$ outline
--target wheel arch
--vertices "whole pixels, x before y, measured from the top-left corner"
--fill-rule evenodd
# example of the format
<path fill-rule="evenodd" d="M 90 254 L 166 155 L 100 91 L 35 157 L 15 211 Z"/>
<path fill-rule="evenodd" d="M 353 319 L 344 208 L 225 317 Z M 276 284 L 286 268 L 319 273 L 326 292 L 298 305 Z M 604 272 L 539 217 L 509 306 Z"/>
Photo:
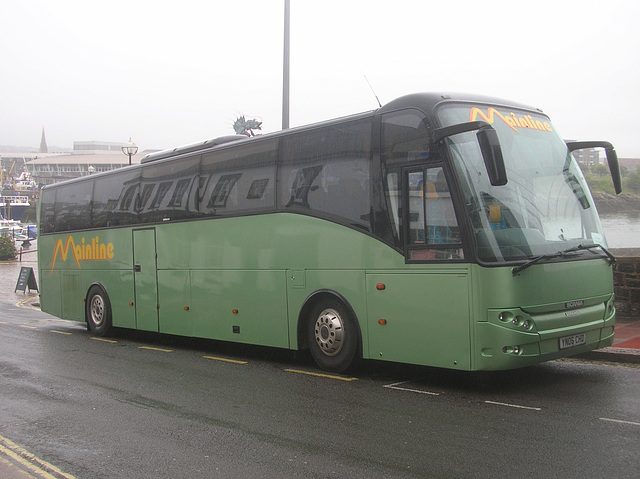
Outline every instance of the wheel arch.
<path fill-rule="evenodd" d="M 112 310 L 110 297 L 106 287 L 100 281 L 97 281 L 90 283 L 86 291 L 84 301 L 85 306 L 84 309 L 84 317 L 88 332 L 93 330 L 90 324 L 89 312 L 91 305 L 91 291 L 95 288 L 100 290 L 103 294 L 102 294 L 108 313 L 108 323 L 103 331 L 93 331 L 100 335 L 104 335 L 110 331 L 112 327 Z"/>
<path fill-rule="evenodd" d="M 97 281 L 96 281 L 89 284 L 86 290 L 84 301 L 85 305 L 85 321 L 87 321 L 86 312 L 86 306 L 88 303 L 89 295 L 92 288 L 97 287 L 101 289 L 108 297 L 108 292 L 106 287 L 101 282 Z"/>
<path fill-rule="evenodd" d="M 309 320 L 309 316 L 314 307 L 322 301 L 331 298 L 339 300 L 347 309 L 348 313 L 353 317 L 357 330 L 358 346 L 357 354 L 362 358 L 362 331 L 358 317 L 350 303 L 344 296 L 335 290 L 327 289 L 321 289 L 312 293 L 306 298 L 302 307 L 298 315 L 297 324 L 297 332 L 298 350 L 309 349 L 306 332 L 306 326 Z"/>

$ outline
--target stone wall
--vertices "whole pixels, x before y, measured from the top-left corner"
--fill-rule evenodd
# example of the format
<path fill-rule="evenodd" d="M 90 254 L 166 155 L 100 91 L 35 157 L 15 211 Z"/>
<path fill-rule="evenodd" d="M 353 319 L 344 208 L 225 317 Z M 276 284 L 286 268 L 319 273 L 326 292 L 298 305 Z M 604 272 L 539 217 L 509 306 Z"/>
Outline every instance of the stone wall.
<path fill-rule="evenodd" d="M 622 316 L 640 316 L 640 251 L 637 249 L 617 249 L 612 251 L 615 255 L 617 260 L 613 270 L 614 280 L 615 301 L 617 313 Z"/>

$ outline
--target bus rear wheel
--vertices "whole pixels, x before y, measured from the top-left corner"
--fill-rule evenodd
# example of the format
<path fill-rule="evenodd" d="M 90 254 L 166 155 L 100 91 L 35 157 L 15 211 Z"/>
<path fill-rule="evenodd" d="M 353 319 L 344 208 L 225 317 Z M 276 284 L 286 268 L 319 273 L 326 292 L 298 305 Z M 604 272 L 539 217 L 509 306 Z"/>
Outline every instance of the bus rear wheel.
<path fill-rule="evenodd" d="M 109 298 L 103 287 L 95 285 L 90 288 L 87 298 L 85 315 L 89 330 L 98 336 L 104 336 L 108 334 L 112 325 L 112 312 Z"/>
<path fill-rule="evenodd" d="M 344 372 L 354 363 L 358 349 L 358 331 L 355 320 L 343 303 L 336 299 L 328 299 L 320 302 L 313 308 L 309 317 L 307 328 L 307 338 L 311 354 L 317 365 L 325 370 L 333 372 Z"/>

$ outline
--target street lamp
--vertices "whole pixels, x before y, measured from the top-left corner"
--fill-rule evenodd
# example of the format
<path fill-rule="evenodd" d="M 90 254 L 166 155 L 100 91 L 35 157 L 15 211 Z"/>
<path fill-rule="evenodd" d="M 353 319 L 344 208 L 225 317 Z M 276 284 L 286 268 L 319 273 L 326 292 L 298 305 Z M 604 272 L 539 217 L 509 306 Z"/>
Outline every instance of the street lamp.
<path fill-rule="evenodd" d="M 122 148 L 123 153 L 129 157 L 129 165 L 133 164 L 132 163 L 131 157 L 137 153 L 138 149 L 137 145 L 131 141 L 131 137 L 128 142 Z"/>

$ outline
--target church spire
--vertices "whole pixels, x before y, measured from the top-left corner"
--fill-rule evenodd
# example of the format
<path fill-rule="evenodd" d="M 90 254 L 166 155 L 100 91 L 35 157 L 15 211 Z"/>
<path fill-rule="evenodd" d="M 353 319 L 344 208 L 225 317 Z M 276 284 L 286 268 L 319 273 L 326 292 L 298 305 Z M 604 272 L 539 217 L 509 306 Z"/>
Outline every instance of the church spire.
<path fill-rule="evenodd" d="M 41 139 L 39 152 L 42 153 L 48 153 L 48 149 L 46 141 L 44 128 L 43 126 Z"/>

